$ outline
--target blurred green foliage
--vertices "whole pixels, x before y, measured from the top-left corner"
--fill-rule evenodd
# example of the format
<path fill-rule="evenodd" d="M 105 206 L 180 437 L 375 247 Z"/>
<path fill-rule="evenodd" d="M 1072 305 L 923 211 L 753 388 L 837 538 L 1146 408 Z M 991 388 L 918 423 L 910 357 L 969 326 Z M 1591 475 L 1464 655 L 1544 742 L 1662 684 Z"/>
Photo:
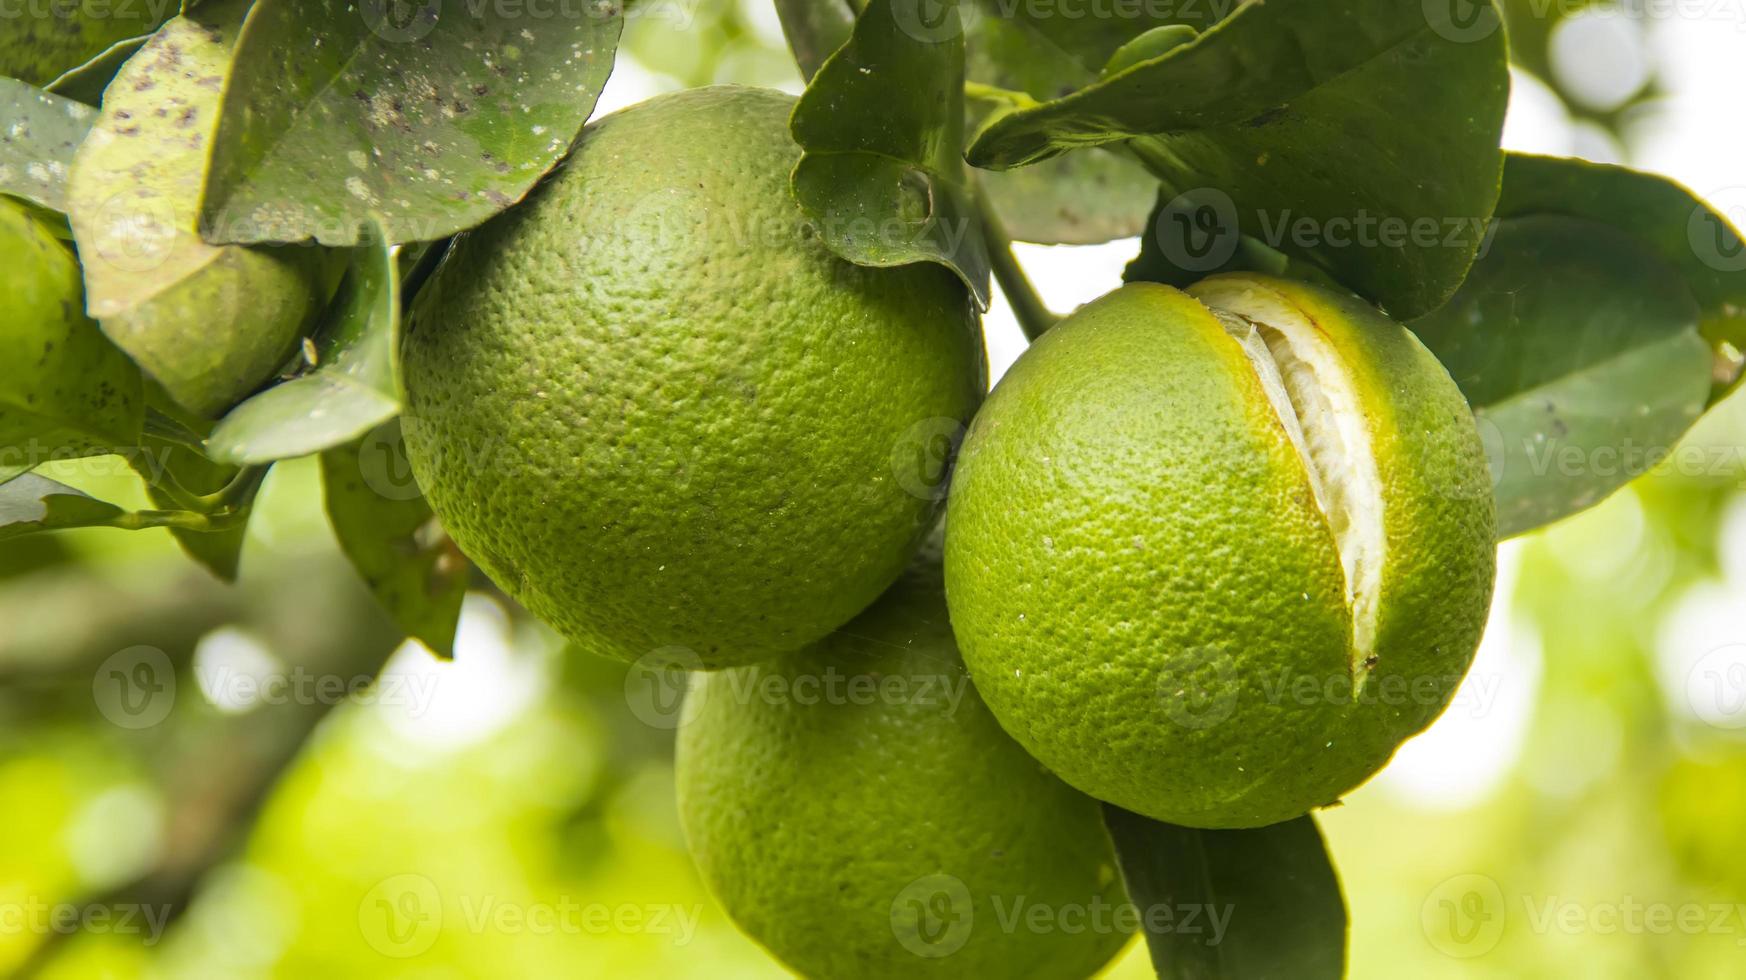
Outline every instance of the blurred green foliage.
<path fill-rule="evenodd" d="M 234 590 L 191 567 L 165 532 L 82 531 L 10 542 L 0 556 L 0 975 L 77 978 L 246 977 L 782 976 L 705 895 L 680 839 L 671 783 L 671 709 L 632 667 L 564 656 L 554 636 L 487 593 L 469 596 L 457 661 L 443 665 L 395 637 L 339 555 L 323 516 L 313 462 L 279 465 L 263 491 Z M 1352 906 L 1354 977 L 1736 977 L 1746 962 L 1746 736 L 1692 706 L 1693 621 L 1732 622 L 1746 639 L 1746 403 L 1735 396 L 1686 437 L 1687 462 L 1658 469 L 1599 507 L 1511 546 L 1518 588 L 1498 598 L 1537 641 L 1509 653 L 1535 661 L 1500 682 L 1534 685 L 1521 745 L 1476 747 L 1504 777 L 1476 799 L 1432 805 L 1383 777 L 1322 819 Z M 659 88 L 730 82 L 799 88 L 767 3 L 637 0 L 624 46 Z M 139 644 L 157 651 L 178 683 L 166 715 L 135 728 L 101 690 Z M 146 506 L 138 482 L 119 459 L 104 458 L 47 466 L 43 473 L 129 507 Z M 306 674 L 362 683 L 387 661 L 382 681 L 340 696 L 311 691 L 250 700 L 241 680 Z M 1111 976 L 1149 977 L 1144 949 L 1132 945 Z M 192 904 L 160 934 L 162 908 L 187 896 Z M 1543 43 L 1512 7 L 1511 30 Z M 87 907 L 104 918 L 56 919 Z"/>

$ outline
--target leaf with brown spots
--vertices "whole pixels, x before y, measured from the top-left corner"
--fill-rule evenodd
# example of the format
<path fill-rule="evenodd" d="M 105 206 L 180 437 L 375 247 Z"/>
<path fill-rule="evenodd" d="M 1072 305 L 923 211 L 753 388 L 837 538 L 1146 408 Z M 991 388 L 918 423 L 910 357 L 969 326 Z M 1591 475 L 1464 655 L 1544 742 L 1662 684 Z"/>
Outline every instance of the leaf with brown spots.
<path fill-rule="evenodd" d="M 66 178 L 75 152 L 90 130 L 97 115 L 90 107 L 49 93 L 11 78 L 0 77 L 0 135 L 0 193 L 10 194 L 57 211 L 66 211 Z"/>
<path fill-rule="evenodd" d="M 202 204 L 209 241 L 235 243 L 315 240 L 328 245 L 354 245 L 369 214 L 379 215 L 392 243 L 438 239 L 479 224 L 517 201 L 562 158 L 589 115 L 610 70 L 623 19 L 620 0 L 590 0 L 545 11 L 448 0 L 421 5 L 403 22 L 394 15 L 413 7 L 372 0 L 259 0 L 242 32 L 214 143 L 212 169 Z"/>
<path fill-rule="evenodd" d="M 273 374 L 295 347 L 299 336 L 331 292 L 341 265 L 328 250 L 310 248 L 268 249 L 210 246 L 198 230 L 198 208 L 221 89 L 248 3 L 243 0 L 215 0 L 172 20 L 124 64 L 108 88 L 96 123 L 74 157 L 68 178 L 68 212 L 83 268 L 88 313 L 182 407 L 208 418 L 229 407 Z"/>

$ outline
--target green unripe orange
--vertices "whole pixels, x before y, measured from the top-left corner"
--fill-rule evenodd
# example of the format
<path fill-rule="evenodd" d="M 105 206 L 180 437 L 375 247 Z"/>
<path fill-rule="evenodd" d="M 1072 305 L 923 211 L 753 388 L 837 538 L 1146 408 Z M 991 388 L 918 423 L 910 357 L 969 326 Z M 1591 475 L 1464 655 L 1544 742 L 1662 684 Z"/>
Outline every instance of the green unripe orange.
<path fill-rule="evenodd" d="M 1399 743 L 1439 715 L 1468 667 L 1487 615 L 1495 561 L 1493 508 L 1485 460 L 1467 405 L 1444 369 L 1408 331 L 1357 299 L 1307 285 L 1251 275 L 1214 276 L 1184 292 L 1153 283 L 1130 284 L 1088 305 L 1052 329 L 1019 359 L 977 416 L 960 453 L 949 509 L 945 568 L 953 622 L 971 674 L 1006 730 L 1061 778 L 1095 797 L 1167 822 L 1212 828 L 1264 826 L 1333 802 L 1382 767 Z"/>
<path fill-rule="evenodd" d="M 681 816 L 691 850 L 711 890 L 739 926 L 800 975 L 843 980 L 907 977 L 1088 977 L 1124 946 L 1123 891 L 1098 804 L 1052 776 L 1003 732 L 971 685 L 953 644 L 937 564 L 919 564 L 871 608 L 816 646 L 766 663 L 693 677 L 678 739 L 677 776 Z"/>
<path fill-rule="evenodd" d="M 793 98 L 762 90 L 719 86 L 660 97 L 591 124 L 566 163 L 522 204 L 461 239 L 418 300 L 404 349 L 408 410 L 403 426 L 414 470 L 436 513 L 462 549 L 514 597 L 587 650 L 631 660 L 664 649 L 675 659 L 710 667 L 754 662 L 817 640 L 867 606 L 900 573 L 941 506 L 910 457 L 969 419 L 987 383 L 976 317 L 960 281 L 936 264 L 869 270 L 838 259 L 824 247 L 790 194 L 789 175 L 800 155 L 786 128 Z"/>
<path fill-rule="evenodd" d="M 78 260 L 23 204 L 0 196 L 0 294 L 6 297 L 7 312 L 0 318 L 0 362 L 10 366 L 0 401 L 0 483 L 47 459 L 64 459 L 128 449 L 137 442 L 144 395 L 139 372 L 85 314 Z"/>

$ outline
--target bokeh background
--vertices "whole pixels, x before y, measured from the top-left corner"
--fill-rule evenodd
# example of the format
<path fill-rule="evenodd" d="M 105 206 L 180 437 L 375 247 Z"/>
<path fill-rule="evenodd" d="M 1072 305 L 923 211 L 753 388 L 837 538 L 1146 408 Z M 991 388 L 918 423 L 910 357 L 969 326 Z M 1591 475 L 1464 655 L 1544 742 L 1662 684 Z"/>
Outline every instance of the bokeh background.
<path fill-rule="evenodd" d="M 398 642 L 337 550 L 322 513 L 315 466 L 304 460 L 275 467 L 253 519 L 239 587 L 221 587 L 179 554 L 166 532 L 92 530 L 8 542 L 0 566 L 0 975 L 79 978 L 226 977 L 782 976 L 705 895 L 683 849 L 673 798 L 670 743 L 676 716 L 669 678 L 564 654 L 558 639 L 484 587 L 468 599 L 452 665 Z M 1689 451 L 1588 512 L 1504 546 L 1496 608 L 1475 670 L 1448 714 L 1322 823 L 1349 893 L 1354 977 L 1746 977 L 1746 404 L 1735 396 L 1688 435 Z M 1629 164 L 1676 177 L 1746 227 L 1746 137 L 1737 108 L 1746 84 L 1746 7 L 1738 0 L 1648 0 L 1628 6 L 1519 0 L 1508 16 L 1518 60 L 1507 146 Z M 800 90 L 767 0 L 641 0 L 600 112 L 681 87 L 728 81 Z M 1113 287 L 1138 240 L 1075 248 L 1020 246 L 1020 254 L 1049 303 L 1063 312 Z M 47 474 L 119 503 L 146 504 L 125 464 L 100 459 L 53 467 Z M 1004 304 L 988 318 L 990 359 L 997 376 L 1023 347 Z M 1111 974 L 1151 975 L 1137 942 Z M 186 913 L 166 924 L 160 910 L 187 899 Z"/>

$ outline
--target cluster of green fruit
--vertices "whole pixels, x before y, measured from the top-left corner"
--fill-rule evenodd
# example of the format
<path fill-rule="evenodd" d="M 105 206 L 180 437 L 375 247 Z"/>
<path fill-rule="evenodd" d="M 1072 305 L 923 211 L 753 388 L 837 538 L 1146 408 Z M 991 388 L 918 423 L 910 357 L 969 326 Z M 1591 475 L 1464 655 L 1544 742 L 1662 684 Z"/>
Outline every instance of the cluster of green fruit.
<path fill-rule="evenodd" d="M 1044 334 L 988 397 L 979 322 L 960 282 L 940 266 L 862 269 L 830 254 L 790 196 L 789 97 L 745 88 L 709 88 L 663 97 L 593 123 L 566 163 L 521 205 L 460 240 L 417 302 L 405 342 L 407 449 L 433 508 L 461 547 L 510 593 L 586 650 L 630 660 L 660 656 L 697 669 L 678 743 L 682 820 L 700 868 L 733 919 L 792 968 L 812 976 L 1090 975 L 1122 947 L 1121 928 L 1043 928 L 1018 905 L 1087 910 L 1125 900 L 1099 801 L 1170 822 L 1215 829 L 1268 825 L 1337 801 L 1440 712 L 1472 659 L 1494 576 L 1494 519 L 1484 459 L 1466 403 L 1444 370 L 1408 331 L 1361 301 L 1319 287 L 1249 275 L 1215 276 L 1186 291 L 1136 282 L 1091 303 Z M 963 431 L 948 497 L 905 472 L 918 438 Z"/>

